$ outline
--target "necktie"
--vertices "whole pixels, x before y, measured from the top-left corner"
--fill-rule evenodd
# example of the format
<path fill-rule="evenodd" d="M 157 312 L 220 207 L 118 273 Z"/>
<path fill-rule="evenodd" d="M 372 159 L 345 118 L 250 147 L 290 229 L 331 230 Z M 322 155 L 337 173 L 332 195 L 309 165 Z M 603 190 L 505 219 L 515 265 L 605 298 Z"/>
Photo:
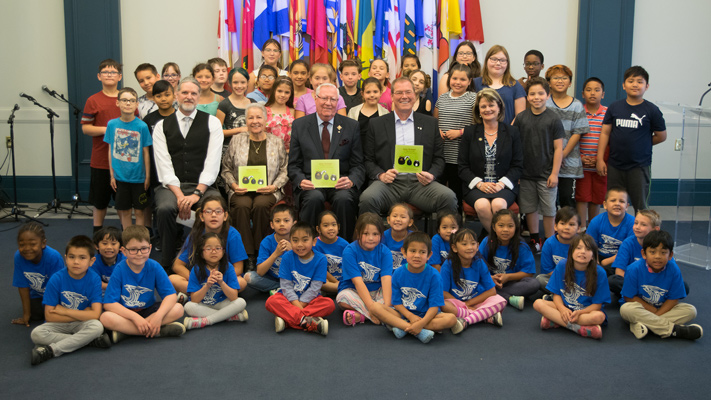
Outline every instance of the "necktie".
<path fill-rule="evenodd" d="M 191 118 L 187 116 L 183 118 L 183 128 L 182 133 L 183 131 L 183 136 L 187 136 L 187 134 L 189 129 Z"/>
<path fill-rule="evenodd" d="M 322 141 L 322 147 L 324 155 L 324 158 L 329 158 L 330 142 L 330 135 L 328 129 L 329 122 L 323 122 L 323 128 L 321 137 Z"/>

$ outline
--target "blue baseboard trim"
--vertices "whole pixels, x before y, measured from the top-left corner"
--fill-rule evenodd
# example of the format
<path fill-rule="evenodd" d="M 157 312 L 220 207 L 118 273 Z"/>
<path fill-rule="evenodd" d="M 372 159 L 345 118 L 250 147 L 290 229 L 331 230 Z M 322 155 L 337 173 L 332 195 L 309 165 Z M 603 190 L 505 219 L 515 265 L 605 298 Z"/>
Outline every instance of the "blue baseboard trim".
<path fill-rule="evenodd" d="M 52 176 L 20 176 L 17 180 L 18 199 L 19 203 L 40 203 L 52 201 Z M 711 206 L 711 179 L 683 180 L 681 186 L 682 193 L 686 194 L 685 199 L 678 205 L 689 206 Z M 677 206 L 679 183 L 677 179 L 653 179 L 651 183 L 651 192 L 649 202 L 650 206 Z M 74 181 L 72 177 L 64 176 L 57 178 L 58 198 L 64 202 L 71 202 L 74 194 Z M 10 202 L 13 198 L 12 177 L 3 177 L 2 182 L 3 197 Z M 81 200 L 88 201 L 89 177 L 80 179 L 79 184 Z"/>
<path fill-rule="evenodd" d="M 53 201 L 53 185 L 51 176 L 21 176 L 17 178 L 18 203 L 43 203 Z M 72 203 L 75 190 L 74 178 L 68 176 L 56 177 L 58 198 L 64 203 Z M 14 198 L 13 189 L 13 179 L 11 176 L 2 178 L 2 188 L 4 200 L 12 202 Z M 80 178 L 79 182 L 80 198 L 85 201 L 88 199 L 89 178 L 84 179 Z"/>

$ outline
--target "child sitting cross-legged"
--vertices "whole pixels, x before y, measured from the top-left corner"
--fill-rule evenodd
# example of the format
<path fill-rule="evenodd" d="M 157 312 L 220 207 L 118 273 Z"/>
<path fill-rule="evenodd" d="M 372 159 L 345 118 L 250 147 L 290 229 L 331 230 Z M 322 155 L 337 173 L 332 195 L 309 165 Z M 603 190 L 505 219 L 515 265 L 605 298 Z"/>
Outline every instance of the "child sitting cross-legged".
<path fill-rule="evenodd" d="M 407 264 L 393 272 L 392 283 L 392 301 L 394 308 L 387 307 L 379 303 L 374 303 L 373 312 L 377 318 L 388 326 L 392 326 L 392 331 L 399 340 L 409 333 L 415 336 L 424 343 L 428 343 L 433 337 L 435 332 L 451 327 L 454 334 L 463 331 L 463 324 L 451 313 L 440 313 L 440 307 L 444 306 L 444 301 L 441 277 L 437 270 L 430 266 L 427 261 L 431 255 L 431 241 L 428 235 L 422 231 L 409 234 L 405 239 L 402 248 Z"/>
<path fill-rule="evenodd" d="M 286 327 L 319 333 L 325 336 L 328 334 L 328 322 L 325 318 L 335 310 L 335 305 L 332 299 L 320 295 L 321 288 L 327 280 L 327 272 L 328 262 L 326 256 L 313 250 L 316 240 L 316 234 L 312 226 L 305 222 L 298 222 L 291 228 L 290 237 L 292 250 L 283 254 L 279 268 L 279 276 L 280 290 L 268 298 L 265 305 L 268 311 L 275 315 L 275 332 L 282 332 Z"/>

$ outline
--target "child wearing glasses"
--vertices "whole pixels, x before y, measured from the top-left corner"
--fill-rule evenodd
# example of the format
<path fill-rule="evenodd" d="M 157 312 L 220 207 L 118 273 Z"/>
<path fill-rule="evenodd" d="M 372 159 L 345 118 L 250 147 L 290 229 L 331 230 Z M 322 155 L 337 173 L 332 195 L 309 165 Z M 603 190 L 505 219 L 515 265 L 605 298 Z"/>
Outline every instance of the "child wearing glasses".
<path fill-rule="evenodd" d="M 127 226 L 122 235 L 123 246 L 122 251 L 127 258 L 115 266 L 104 297 L 104 312 L 99 319 L 105 328 L 111 330 L 113 343 L 117 343 L 128 335 L 143 336 L 148 338 L 181 336 L 185 331 L 183 324 L 175 321 L 183 316 L 183 306 L 177 303 L 177 296 L 162 266 L 157 262 L 149 258 L 151 250 L 150 237 L 146 227 L 138 225 Z M 161 301 L 155 301 L 155 291 L 161 296 Z"/>
<path fill-rule="evenodd" d="M 134 89 L 126 87 L 119 91 L 116 104 L 120 108 L 121 116 L 108 122 L 104 139 L 109 146 L 108 150 L 110 182 L 111 189 L 115 192 L 115 206 L 123 228 L 125 229 L 132 224 L 131 210 L 135 211 L 136 225 L 144 225 L 144 210 L 148 204 L 148 196 L 147 191 L 150 184 L 150 159 L 149 148 L 152 144 L 152 139 L 147 124 L 135 117 L 138 104 L 138 96 Z"/>

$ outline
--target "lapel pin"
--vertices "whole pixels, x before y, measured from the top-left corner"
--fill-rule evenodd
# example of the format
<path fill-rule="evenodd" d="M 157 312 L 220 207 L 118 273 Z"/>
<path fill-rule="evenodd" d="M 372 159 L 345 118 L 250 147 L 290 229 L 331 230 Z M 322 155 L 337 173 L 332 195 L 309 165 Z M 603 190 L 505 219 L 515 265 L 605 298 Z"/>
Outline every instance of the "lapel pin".
<path fill-rule="evenodd" d="M 478 138 L 479 141 L 482 141 L 482 138 Z"/>
<path fill-rule="evenodd" d="M 341 126 L 339 126 L 341 125 L 337 126 L 337 128 L 340 132 L 341 129 Z"/>
<path fill-rule="evenodd" d="M 416 127 L 419 129 L 417 130 L 422 130 L 422 127 L 420 126 Z"/>

